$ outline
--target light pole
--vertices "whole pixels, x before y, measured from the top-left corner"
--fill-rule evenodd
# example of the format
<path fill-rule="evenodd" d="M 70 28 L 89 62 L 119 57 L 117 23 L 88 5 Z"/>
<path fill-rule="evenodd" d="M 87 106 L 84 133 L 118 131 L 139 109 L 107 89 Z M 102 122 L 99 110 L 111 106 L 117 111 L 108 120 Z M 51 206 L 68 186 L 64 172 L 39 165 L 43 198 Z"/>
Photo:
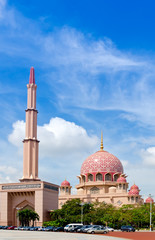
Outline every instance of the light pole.
<path fill-rule="evenodd" d="M 19 227 L 19 216 L 17 214 L 17 227 Z M 16 208 L 17 212 L 18 214 L 18 212 L 21 208 L 18 207 Z"/>
<path fill-rule="evenodd" d="M 149 194 L 150 200 L 150 232 L 152 229 L 152 198 L 151 194 Z"/>
<path fill-rule="evenodd" d="M 81 207 L 81 224 L 83 224 L 83 207 L 84 203 L 80 203 Z"/>

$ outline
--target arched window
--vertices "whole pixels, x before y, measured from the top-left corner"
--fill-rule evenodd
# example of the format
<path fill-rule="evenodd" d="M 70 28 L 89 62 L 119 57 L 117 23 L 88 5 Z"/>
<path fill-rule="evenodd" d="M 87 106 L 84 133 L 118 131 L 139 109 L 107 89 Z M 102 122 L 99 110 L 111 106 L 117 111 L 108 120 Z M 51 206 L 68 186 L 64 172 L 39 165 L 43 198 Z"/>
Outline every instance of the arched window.
<path fill-rule="evenodd" d="M 112 181 L 112 178 L 110 173 L 107 173 L 105 176 L 105 181 Z"/>
<path fill-rule="evenodd" d="M 117 180 L 119 176 L 120 175 L 116 174 L 114 176 L 114 181 L 118 181 Z"/>
<path fill-rule="evenodd" d="M 96 175 L 96 181 L 102 181 L 103 180 L 102 175 L 103 174 L 99 173 L 97 174 Z"/>
<path fill-rule="evenodd" d="M 63 193 L 65 190 L 64 186 L 62 189 Z"/>
<path fill-rule="evenodd" d="M 134 202 L 134 197 L 132 195 L 131 200 L 131 202 Z"/>
<path fill-rule="evenodd" d="M 88 179 L 88 181 L 93 181 L 93 175 L 91 174 L 89 174 Z"/>
<path fill-rule="evenodd" d="M 122 184 L 119 184 L 119 189 L 123 188 L 122 187 Z"/>
<path fill-rule="evenodd" d="M 138 202 L 138 197 L 136 197 L 136 202 Z"/>
<path fill-rule="evenodd" d="M 123 188 L 125 191 L 126 187 L 125 184 L 123 184 Z"/>
<path fill-rule="evenodd" d="M 86 180 L 85 176 L 82 176 L 82 182 L 85 182 Z"/>
<path fill-rule="evenodd" d="M 99 188 L 95 187 L 94 187 L 90 189 L 90 193 L 93 194 L 98 194 L 99 192 Z"/>
<path fill-rule="evenodd" d="M 67 188 L 69 187 L 66 187 L 66 191 L 67 193 L 69 189 Z"/>

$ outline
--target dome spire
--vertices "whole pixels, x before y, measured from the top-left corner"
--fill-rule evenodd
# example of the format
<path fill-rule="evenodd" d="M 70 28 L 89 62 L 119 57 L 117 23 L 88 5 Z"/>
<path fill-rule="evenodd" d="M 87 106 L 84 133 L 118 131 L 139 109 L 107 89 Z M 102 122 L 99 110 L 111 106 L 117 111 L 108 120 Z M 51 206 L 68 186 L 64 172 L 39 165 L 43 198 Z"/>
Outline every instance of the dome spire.
<path fill-rule="evenodd" d="M 104 148 L 103 145 L 103 131 L 101 131 L 101 142 L 100 151 L 104 151 L 103 148 Z"/>

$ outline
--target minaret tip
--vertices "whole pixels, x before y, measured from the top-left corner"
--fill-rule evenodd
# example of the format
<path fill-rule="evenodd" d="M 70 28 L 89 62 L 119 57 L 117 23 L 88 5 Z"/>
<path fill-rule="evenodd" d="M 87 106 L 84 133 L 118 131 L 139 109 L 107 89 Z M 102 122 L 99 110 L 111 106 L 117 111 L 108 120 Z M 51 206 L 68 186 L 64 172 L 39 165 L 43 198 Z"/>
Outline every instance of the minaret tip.
<path fill-rule="evenodd" d="M 100 151 L 103 151 L 103 147 L 104 149 L 103 144 L 103 131 L 101 131 L 101 142 Z"/>
<path fill-rule="evenodd" d="M 29 84 L 35 84 L 35 76 L 34 67 L 31 67 L 30 71 Z"/>

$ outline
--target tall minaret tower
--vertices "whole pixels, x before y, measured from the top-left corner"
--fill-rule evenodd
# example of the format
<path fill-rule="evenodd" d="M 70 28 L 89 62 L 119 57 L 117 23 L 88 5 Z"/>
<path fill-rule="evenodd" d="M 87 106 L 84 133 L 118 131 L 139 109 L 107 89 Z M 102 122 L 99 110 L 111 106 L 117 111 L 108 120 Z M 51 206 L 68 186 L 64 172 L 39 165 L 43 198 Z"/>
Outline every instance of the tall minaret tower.
<path fill-rule="evenodd" d="M 23 175 L 22 179 L 19 180 L 22 181 L 32 181 L 41 180 L 39 179 L 38 178 L 38 158 L 39 142 L 37 139 L 37 115 L 38 111 L 36 109 L 36 92 L 37 86 L 35 83 L 35 76 L 34 69 L 35 68 L 31 67 L 30 72 L 29 84 L 27 84 L 27 100 L 26 119 L 25 138 L 23 141 L 24 145 L 23 154 Z"/>

